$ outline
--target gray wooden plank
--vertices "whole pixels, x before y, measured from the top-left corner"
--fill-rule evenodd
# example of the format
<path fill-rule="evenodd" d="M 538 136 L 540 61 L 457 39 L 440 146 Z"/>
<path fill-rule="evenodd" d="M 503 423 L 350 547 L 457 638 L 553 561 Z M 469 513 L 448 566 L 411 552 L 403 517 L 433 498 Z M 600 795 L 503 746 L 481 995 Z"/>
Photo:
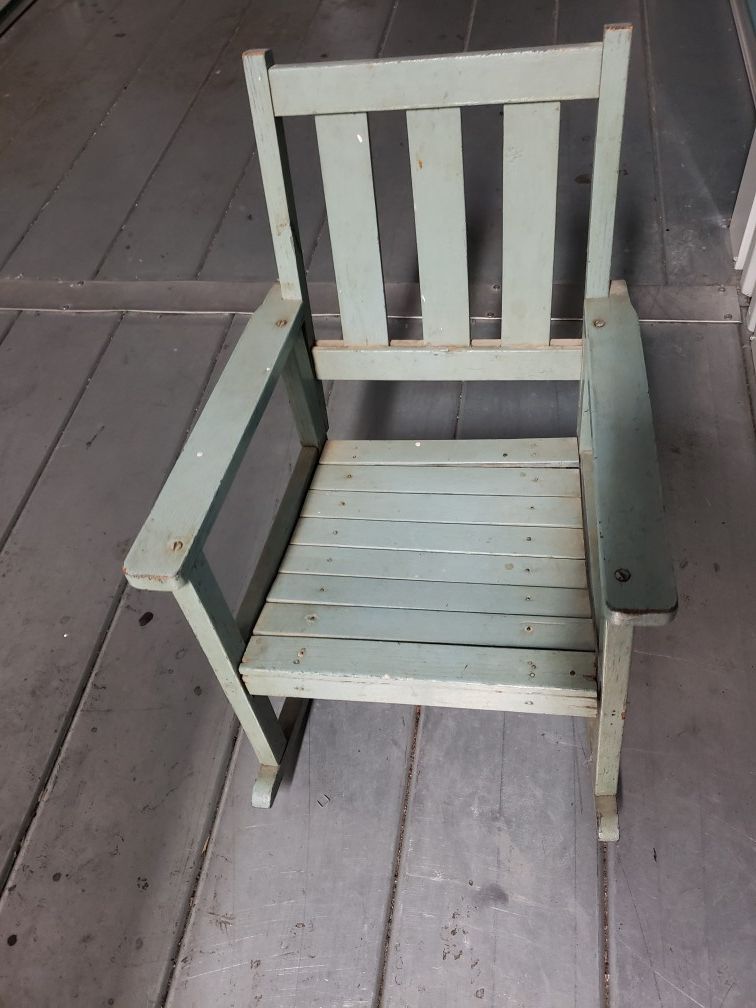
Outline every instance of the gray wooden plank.
<path fill-rule="evenodd" d="M 408 440 L 403 441 L 372 439 L 361 441 L 338 439 L 329 440 L 323 451 L 321 465 L 331 464 L 409 466 L 492 466 L 496 467 L 549 466 L 574 468 L 578 465 L 577 442 L 575 437 L 556 437 L 550 438 L 472 438 L 453 441 L 444 439 Z"/>
<path fill-rule="evenodd" d="M 654 95 L 654 111 L 665 234 L 667 273 L 670 282 L 725 282 L 732 276 L 733 264 L 727 231 L 754 126 L 753 104 L 730 9 L 727 5 L 710 7 L 705 0 L 663 2 L 652 0 L 646 6 L 649 31 L 650 74 Z M 696 85 L 706 79 L 705 89 Z"/>
<path fill-rule="evenodd" d="M 276 276 L 263 193 L 259 180 L 259 165 L 253 153 L 253 135 L 248 101 L 243 86 L 241 51 L 246 45 L 272 46 L 278 58 L 296 58 L 300 47 L 319 22 L 316 0 L 275 0 L 246 7 L 237 31 L 228 39 L 214 69 L 205 82 L 121 226 L 97 273 L 106 278 L 135 278 L 194 277 L 201 268 L 218 228 L 228 224 L 224 215 L 249 161 L 258 181 L 253 205 L 244 205 L 245 245 L 237 249 L 238 260 L 232 268 L 229 262 L 217 275 L 225 280 L 243 270 L 246 276 L 252 263 L 262 260 L 264 267 L 251 274 L 271 280 Z M 320 221 L 322 194 L 312 209 L 305 202 L 298 217 L 306 235 L 312 230 L 311 213 Z"/>
<path fill-rule="evenodd" d="M 316 703 L 312 709 L 293 779 L 282 785 L 272 810 L 252 810 L 248 795 L 257 767 L 249 745 L 242 743 L 232 772 L 177 965 L 168 1004 L 172 1008 L 207 1004 L 232 1005 L 257 997 L 278 1005 L 371 1004 L 377 989 L 393 875 L 396 835 L 399 827 L 414 718 L 411 709 L 393 706 Z"/>
<path fill-rule="evenodd" d="M 464 583 L 398 580 L 363 577 L 322 576 L 280 573 L 269 590 L 268 600 L 279 602 L 316 603 L 320 605 L 356 605 L 405 609 L 427 609 L 466 612 L 566 616 L 587 618 L 591 614 L 587 591 L 583 589 L 550 588 Z"/>
<path fill-rule="evenodd" d="M 347 490 L 328 491 L 310 490 L 301 512 L 303 517 L 359 519 L 377 521 L 450 523 L 454 524 L 529 525 L 549 527 L 582 528 L 581 504 L 579 498 L 554 498 L 534 496 L 493 496 L 441 494 L 407 494 L 403 492 L 353 493 Z M 402 489 L 400 482 L 395 489 Z"/>
<path fill-rule="evenodd" d="M 467 345 L 470 339 L 467 252 L 462 152 L 461 114 L 459 109 L 427 109 L 407 112 L 407 124 L 423 320 L 423 338 L 429 343 Z"/>
<path fill-rule="evenodd" d="M 456 1008 L 461 1005 L 516 1004 L 561 1008 L 566 1004 L 597 1008 L 599 989 L 596 846 L 587 749 L 581 725 L 575 721 L 481 711 L 447 711 L 427 709 L 422 714 L 387 963 L 384 1004 L 393 1008 Z"/>
<path fill-rule="evenodd" d="M 228 760 L 235 727 L 229 707 L 174 601 L 127 590 L 78 711 L 42 807 L 26 839 L 0 913 L 5 926 L 18 935 L 17 949 L 26 948 L 22 967 L 11 958 L 1 964 L 5 992 L 17 1003 L 44 1004 L 54 975 L 57 1001 L 94 1003 L 110 994 L 127 1004 L 162 1004 Z M 238 597 L 260 548 L 298 444 L 282 389 L 278 392 L 233 486 L 216 533 L 208 541 L 208 554 L 229 598 Z M 141 457 L 124 458 L 125 473 L 143 472 Z M 222 364 L 240 329 L 238 324 L 222 351 Z M 92 969 L 81 970 L 83 945 Z M 249 521 L 253 487 L 255 521 Z M 144 513 L 132 516 L 133 532 Z M 35 905 L 33 921 L 25 913 L 29 905 Z"/>
<path fill-rule="evenodd" d="M 72 63 L 92 37 L 99 31 L 102 43 L 105 34 L 101 29 L 103 20 L 107 20 L 107 31 L 112 36 L 113 24 L 119 23 L 119 7 L 124 0 L 103 0 L 97 7 L 79 4 L 74 0 L 44 3 L 35 0 L 11 33 L 4 32 L 0 40 L 0 92 L 4 96 L 0 108 L 0 135 L 5 143 L 9 142 L 19 125 L 32 116 L 41 103 L 49 96 L 49 82 L 63 73 L 72 71 Z M 45 51 L 45 73 L 39 73 L 39 51 Z"/>
<path fill-rule="evenodd" d="M 620 1008 L 646 1004 L 676 1008 L 697 1003 L 716 1008 L 750 1004 L 756 986 L 756 962 L 753 955 L 753 921 L 756 916 L 756 811 L 748 783 L 756 754 L 752 720 L 754 697 L 752 656 L 756 642 L 750 589 L 755 556 L 751 505 L 756 488 L 756 447 L 743 372 L 739 331 L 648 326 L 644 335 L 670 535 L 682 601 L 678 619 L 666 628 L 637 630 L 621 768 L 620 841 L 609 862 L 610 935 L 612 1000 Z"/>
<path fill-rule="evenodd" d="M 4 541 L 12 525 L 101 355 L 116 323 L 113 319 L 94 316 L 82 319 L 72 316 L 22 313 L 0 344 L 0 465 L 4 476 L 0 485 L 0 542 Z"/>
<path fill-rule="evenodd" d="M 64 88 L 57 87 L 55 80 L 47 82 L 45 98 L 34 115 L 24 121 L 3 155 L 3 170 L 0 179 L 0 221 L 3 227 L 0 242 L 0 259 L 6 260 L 71 164 L 77 157 L 149 53 L 172 28 L 171 21 L 182 6 L 180 0 L 173 0 L 168 4 L 124 3 L 114 23 L 107 20 L 78 54 Z"/>
<path fill-rule="evenodd" d="M 384 703 L 390 698 L 402 703 L 466 708 L 540 712 L 591 717 L 596 715 L 595 655 L 590 652 L 497 647 L 351 640 L 321 640 L 306 636 L 281 638 L 254 634 L 241 665 L 241 674 L 250 691 L 263 690 L 274 695 L 292 695 L 329 699 L 344 699 Z"/>
<path fill-rule="evenodd" d="M 410 550 L 400 554 L 390 550 L 351 548 L 347 549 L 292 545 L 282 560 L 281 570 L 290 573 L 326 575 L 366 576 L 415 581 L 433 580 L 466 583 L 523 585 L 583 588 L 586 584 L 586 568 L 584 559 L 559 559 L 518 556 L 492 556 L 484 554 L 429 552 Z"/>
<path fill-rule="evenodd" d="M 212 72 L 229 36 L 233 36 L 244 8 L 243 0 L 221 0 L 210 7 L 199 0 L 187 0 L 176 23 L 166 32 L 108 111 L 107 117 L 66 172 L 54 192 L 4 266 L 6 274 L 77 279 L 93 276 L 123 221 L 198 92 Z M 150 130 L 143 130 L 145 107 L 149 107 Z"/>
<path fill-rule="evenodd" d="M 114 337 L 0 556 L 0 572 L 4 578 L 2 662 L 5 680 L 0 745 L 7 776 L 0 829 L 2 864 L 8 864 L 88 675 L 91 662 L 109 622 L 122 582 L 120 567 L 129 541 L 145 514 L 205 379 L 223 331 L 218 321 L 127 318 Z"/>
<path fill-rule="evenodd" d="M 394 608 L 371 608 L 364 606 L 347 606 L 267 602 L 253 631 L 259 635 L 294 637 L 333 638 L 368 641 L 405 641 L 432 644 L 464 644 L 503 648 L 520 647 L 583 651 L 594 650 L 594 636 L 592 620 L 567 617 L 527 616 L 425 609 L 405 611 Z M 422 584 L 416 588 L 422 594 Z"/>

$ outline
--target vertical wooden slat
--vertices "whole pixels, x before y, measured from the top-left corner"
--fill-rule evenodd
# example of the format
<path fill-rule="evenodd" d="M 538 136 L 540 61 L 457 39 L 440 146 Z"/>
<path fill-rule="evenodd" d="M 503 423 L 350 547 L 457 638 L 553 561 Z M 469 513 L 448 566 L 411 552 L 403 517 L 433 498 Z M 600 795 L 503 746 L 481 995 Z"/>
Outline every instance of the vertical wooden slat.
<path fill-rule="evenodd" d="M 503 253 L 501 338 L 504 342 L 545 344 L 549 343 L 553 273 L 560 108 L 558 102 L 504 106 L 503 172 Z"/>
<path fill-rule="evenodd" d="M 420 281 L 424 340 L 436 344 L 469 345 L 470 334 L 461 120 L 460 108 L 407 111 L 407 121 Z"/>
<path fill-rule="evenodd" d="M 609 289 L 615 212 L 625 98 L 632 30 L 631 25 L 612 25 L 605 29 L 595 145 L 589 229 L 585 297 L 590 298 L 606 297 Z"/>
<path fill-rule="evenodd" d="M 355 344 L 388 344 L 385 300 L 372 171 L 367 115 L 363 113 L 316 116 L 316 127 L 344 342 Z"/>
<path fill-rule="evenodd" d="M 287 158 L 285 139 L 281 121 L 274 117 L 268 72 L 273 61 L 271 51 L 256 50 L 244 52 L 243 61 L 258 154 L 282 296 L 286 299 L 297 299 L 306 303 L 306 284 Z"/>

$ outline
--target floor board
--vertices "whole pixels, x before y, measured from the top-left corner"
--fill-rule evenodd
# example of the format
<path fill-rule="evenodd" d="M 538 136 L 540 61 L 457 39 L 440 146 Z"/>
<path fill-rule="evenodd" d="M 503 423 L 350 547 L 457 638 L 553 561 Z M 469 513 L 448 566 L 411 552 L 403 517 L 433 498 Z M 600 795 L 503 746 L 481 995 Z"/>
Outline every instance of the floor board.
<path fill-rule="evenodd" d="M 667 628 L 637 634 L 621 773 L 620 843 L 610 859 L 611 973 L 618 1008 L 643 1005 L 745 1008 L 756 997 L 756 967 L 753 956 L 756 913 L 756 810 L 750 794 L 756 747 L 752 724 L 755 643 L 750 586 L 756 557 L 750 503 L 756 493 L 756 445 L 741 367 L 740 339 L 736 328 L 646 327 L 645 344 L 661 458 L 669 535 L 677 569 L 681 605 L 676 621 Z"/>
<path fill-rule="evenodd" d="M 22 313 L 0 345 L 0 409 L 3 431 L 0 461 L 4 475 L 0 486 L 0 542 L 4 541 L 56 443 L 59 436 L 107 345 L 117 323 L 111 316 L 80 317 L 55 314 L 38 316 L 33 313 Z"/>
<path fill-rule="evenodd" d="M 190 897 L 221 790 L 236 729 L 227 703 L 172 598 L 126 591 L 71 727 L 41 808 L 25 840 L 0 911 L 0 929 L 17 935 L 17 945 L 0 948 L 4 994 L 17 1004 L 43 1004 L 53 976 L 62 1002 L 96 1003 L 102 993 L 112 993 L 121 1004 L 161 1004 L 186 917 Z M 211 536 L 207 552 L 230 599 L 238 598 L 281 493 L 293 455 L 294 433 L 284 396 L 275 397 L 221 515 L 220 534 Z M 41 973 L 30 956 L 19 969 L 16 952 L 35 945 L 49 966 Z M 269 489 L 255 495 L 254 521 L 250 521 L 249 492 L 260 485 Z M 91 968 L 82 972 L 79 951 L 84 945 Z M 50 887 L 57 882 L 61 897 L 50 900 Z M 128 459 L 127 472 L 138 472 L 138 463 Z M 110 963 L 106 978 L 96 963 Z"/>
<path fill-rule="evenodd" d="M 113 21 L 107 20 L 78 53 L 66 78 L 65 89 L 54 79 L 45 78 L 45 95 L 32 115 L 24 120 L 3 155 L 3 167 L 0 173 L 0 259 L 5 262 L 19 243 L 40 211 L 56 190 L 67 173 L 151 51 L 172 33 L 183 5 L 182 0 L 172 0 L 162 5 L 143 0 L 121 4 Z M 89 203 L 87 217 L 96 217 L 100 211 L 108 212 L 103 204 Z M 65 270 L 65 256 L 57 265 L 56 274 Z M 13 78 L 4 81 L 4 89 L 15 88 Z"/>
<path fill-rule="evenodd" d="M 158 489 L 203 386 L 224 330 L 217 321 L 134 318 L 122 322 L 0 555 L 2 640 L 0 662 L 14 673 L 5 684 L 0 745 L 6 776 L 0 813 L 0 864 L 7 866 L 72 715 L 100 643 L 108 627 L 123 583 L 120 567 L 127 548 Z"/>

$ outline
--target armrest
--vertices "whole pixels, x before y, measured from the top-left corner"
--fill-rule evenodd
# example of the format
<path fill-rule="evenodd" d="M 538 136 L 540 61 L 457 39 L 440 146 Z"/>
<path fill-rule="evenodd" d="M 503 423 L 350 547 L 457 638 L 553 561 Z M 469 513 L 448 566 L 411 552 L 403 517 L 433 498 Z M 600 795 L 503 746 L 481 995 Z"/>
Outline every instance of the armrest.
<path fill-rule="evenodd" d="M 638 319 L 623 283 L 613 283 L 609 297 L 585 300 L 585 381 L 587 385 L 593 453 L 593 489 L 597 531 L 598 566 L 607 619 L 616 624 L 657 625 L 668 623 L 677 610 L 677 591 L 665 532 L 661 487 L 650 401 Z"/>
<path fill-rule="evenodd" d="M 142 588 L 175 591 L 186 583 L 185 572 L 189 571 L 201 548 L 298 336 L 302 338 L 302 302 L 282 300 L 280 287 L 276 283 L 245 328 L 149 515 L 126 558 L 124 572 L 130 584 Z"/>

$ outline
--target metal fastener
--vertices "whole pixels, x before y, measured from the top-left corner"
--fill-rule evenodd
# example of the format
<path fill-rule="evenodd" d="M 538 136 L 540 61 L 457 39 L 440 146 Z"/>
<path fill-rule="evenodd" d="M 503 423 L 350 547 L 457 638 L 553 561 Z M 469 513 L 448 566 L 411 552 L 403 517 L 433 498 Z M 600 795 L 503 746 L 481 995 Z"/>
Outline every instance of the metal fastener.
<path fill-rule="evenodd" d="M 619 582 L 624 583 L 630 580 L 631 576 L 631 572 L 627 569 L 623 568 L 618 568 L 614 573 L 615 579 Z"/>
<path fill-rule="evenodd" d="M 601 328 L 605 326 L 605 321 L 602 319 L 598 318 L 593 321 L 593 326 L 597 328 Z"/>

